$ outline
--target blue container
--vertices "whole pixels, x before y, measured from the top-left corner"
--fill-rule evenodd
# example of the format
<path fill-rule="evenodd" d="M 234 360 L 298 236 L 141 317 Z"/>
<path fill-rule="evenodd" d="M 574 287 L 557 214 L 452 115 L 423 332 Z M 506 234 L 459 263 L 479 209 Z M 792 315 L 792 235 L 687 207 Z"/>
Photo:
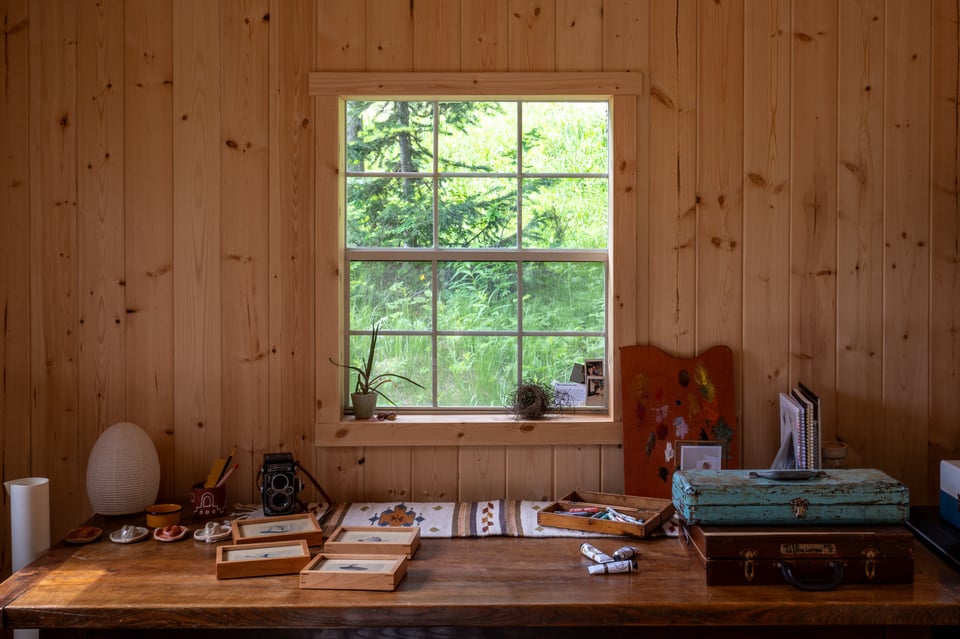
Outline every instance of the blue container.
<path fill-rule="evenodd" d="M 939 511 L 942 518 L 954 526 L 960 528 L 960 504 L 958 500 L 960 496 L 960 460 L 941 460 L 940 465 L 940 492 Z"/>
<path fill-rule="evenodd" d="M 675 472 L 672 487 L 673 501 L 678 515 L 689 524 L 710 525 L 773 525 L 902 524 L 909 516 L 909 490 L 905 485 L 877 469 L 833 469 L 816 471 L 789 472 L 762 470 L 688 470 Z M 803 478 L 771 479 L 778 476 Z"/>

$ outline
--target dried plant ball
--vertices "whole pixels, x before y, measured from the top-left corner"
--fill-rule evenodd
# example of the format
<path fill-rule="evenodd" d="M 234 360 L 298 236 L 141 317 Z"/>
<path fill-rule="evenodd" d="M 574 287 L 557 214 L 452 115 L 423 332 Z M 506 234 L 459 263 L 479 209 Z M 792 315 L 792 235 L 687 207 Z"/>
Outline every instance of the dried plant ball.
<path fill-rule="evenodd" d="M 554 392 L 551 386 L 536 382 L 523 382 L 512 394 L 510 398 L 510 407 L 516 420 L 525 419 L 530 420 L 541 419 L 549 412 L 556 410 L 554 399 Z"/>

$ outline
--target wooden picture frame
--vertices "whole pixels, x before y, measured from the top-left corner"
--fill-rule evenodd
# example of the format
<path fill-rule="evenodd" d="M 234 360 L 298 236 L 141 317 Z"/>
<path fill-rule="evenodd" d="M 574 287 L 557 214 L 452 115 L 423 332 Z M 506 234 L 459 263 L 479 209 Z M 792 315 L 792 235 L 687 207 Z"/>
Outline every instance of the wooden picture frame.
<path fill-rule="evenodd" d="M 314 515 L 310 513 L 241 520 L 232 521 L 232 538 L 234 544 L 241 544 L 297 540 L 303 539 L 311 546 L 320 546 L 323 541 L 322 530 Z"/>
<path fill-rule="evenodd" d="M 420 526 L 402 527 L 364 526 L 339 526 L 329 537 L 324 544 L 324 553 L 351 554 L 404 555 L 408 559 L 412 558 L 420 543 Z"/>
<path fill-rule="evenodd" d="M 723 442 L 712 440 L 680 440 L 675 442 L 675 448 L 674 453 L 676 470 L 719 470 L 723 468 L 724 448 Z"/>
<path fill-rule="evenodd" d="M 406 574 L 407 558 L 403 555 L 387 555 L 320 553 L 309 562 L 300 572 L 300 589 L 329 589 L 393 591 Z"/>
<path fill-rule="evenodd" d="M 216 564 L 216 579 L 226 579 L 297 573 L 310 562 L 311 557 L 307 541 L 300 540 L 232 545 L 225 545 L 217 547 Z"/>

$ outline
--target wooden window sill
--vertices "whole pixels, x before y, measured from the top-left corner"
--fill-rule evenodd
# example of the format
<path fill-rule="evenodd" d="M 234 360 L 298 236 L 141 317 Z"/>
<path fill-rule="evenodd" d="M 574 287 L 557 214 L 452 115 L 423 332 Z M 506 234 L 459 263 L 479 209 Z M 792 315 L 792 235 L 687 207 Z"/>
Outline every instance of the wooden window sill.
<path fill-rule="evenodd" d="M 537 421 L 515 421 L 511 416 L 491 414 L 467 415 L 442 414 L 432 415 L 401 415 L 395 421 L 357 420 L 347 417 L 336 423 L 315 423 L 315 444 L 320 447 L 419 446 L 502 446 L 527 445 L 622 445 L 622 422 L 613 420 L 607 415 L 581 415 L 559 416 Z"/>

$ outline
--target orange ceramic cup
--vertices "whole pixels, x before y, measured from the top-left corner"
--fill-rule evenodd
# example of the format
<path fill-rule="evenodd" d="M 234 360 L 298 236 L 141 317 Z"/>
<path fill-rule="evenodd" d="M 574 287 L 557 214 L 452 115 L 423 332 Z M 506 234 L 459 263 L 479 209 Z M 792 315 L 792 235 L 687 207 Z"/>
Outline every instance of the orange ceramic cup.
<path fill-rule="evenodd" d="M 161 528 L 165 526 L 179 524 L 181 516 L 182 507 L 177 504 L 156 504 L 145 508 L 147 526 L 154 528 Z"/>

